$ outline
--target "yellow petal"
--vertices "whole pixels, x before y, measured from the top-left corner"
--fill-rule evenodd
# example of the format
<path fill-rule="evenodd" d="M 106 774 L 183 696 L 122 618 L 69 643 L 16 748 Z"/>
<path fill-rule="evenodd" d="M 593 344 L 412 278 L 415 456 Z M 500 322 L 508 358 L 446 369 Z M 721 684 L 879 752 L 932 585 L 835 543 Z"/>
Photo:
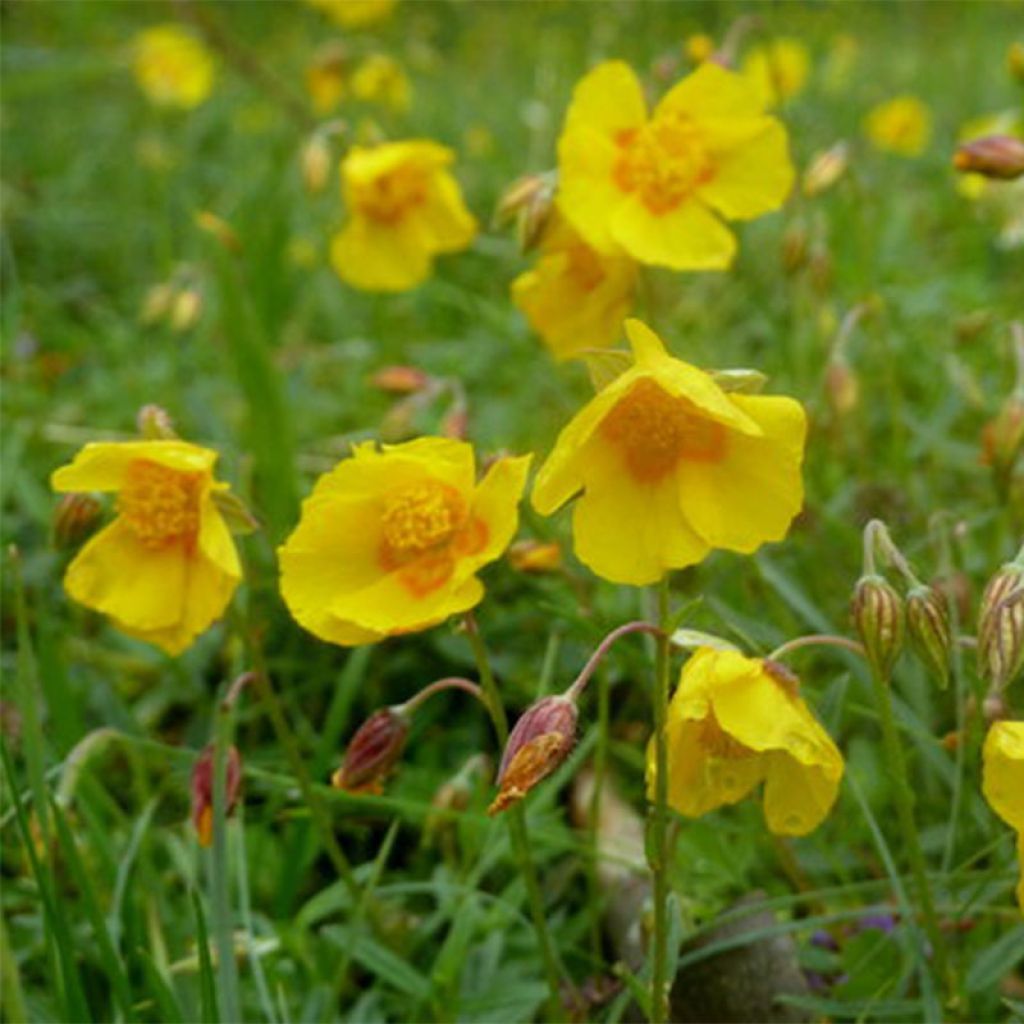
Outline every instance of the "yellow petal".
<path fill-rule="evenodd" d="M 451 252 L 463 249 L 471 243 L 477 232 L 477 222 L 465 205 L 459 186 L 453 177 L 445 172 L 439 172 L 431 180 L 426 201 L 414 210 L 411 218 L 423 245 L 432 252 Z"/>
<path fill-rule="evenodd" d="M 352 286 L 363 290 L 396 292 L 412 289 L 424 281 L 430 273 L 431 265 L 430 253 L 423 245 L 415 226 L 404 220 L 391 224 L 383 224 L 355 215 L 332 240 L 330 251 L 331 264 L 341 279 Z"/>
<path fill-rule="evenodd" d="M 805 835 L 817 827 L 829 813 L 837 797 L 840 775 L 817 765 L 806 765 L 782 752 L 767 754 L 766 785 L 764 799 L 764 813 L 769 830 L 778 835 Z"/>
<path fill-rule="evenodd" d="M 707 270 L 728 268 L 735 254 L 736 244 L 734 235 L 699 201 L 689 200 L 664 213 L 653 213 L 638 195 L 634 194 L 615 207 L 611 217 L 611 232 L 613 239 L 635 259 L 641 262 L 682 270 Z"/>
<path fill-rule="evenodd" d="M 566 130 L 585 127 L 612 139 L 621 132 L 640 127 L 647 119 L 646 105 L 640 82 L 630 66 L 620 59 L 600 63 L 584 76 L 576 86 L 566 116 Z"/>
<path fill-rule="evenodd" d="M 348 189 L 353 186 L 372 184 L 378 179 L 411 164 L 429 170 L 446 167 L 454 161 L 454 151 L 430 140 L 405 140 L 367 147 L 355 145 L 348 151 L 342 166 L 343 181 L 346 186 L 345 201 L 351 201 L 353 195 Z"/>
<path fill-rule="evenodd" d="M 242 573 L 237 549 L 229 529 L 211 496 L 207 494 L 203 499 L 200 517 L 200 528 L 198 540 L 198 546 L 203 556 L 226 576 L 235 580 L 240 580 Z"/>
<path fill-rule="evenodd" d="M 564 130 L 558 145 L 559 174 L 558 209 L 588 243 L 596 249 L 607 252 L 616 250 L 610 219 L 613 211 L 627 198 L 614 179 L 614 169 L 621 153 L 613 141 L 593 128 L 583 126 Z"/>
<path fill-rule="evenodd" d="M 466 559 L 475 569 L 497 559 L 504 552 L 518 528 L 519 518 L 519 503 L 532 459 L 532 454 L 520 457 L 501 458 L 492 465 L 476 489 L 469 516 L 483 522 L 487 529 L 487 541 L 479 552 Z"/>
<path fill-rule="evenodd" d="M 681 499 L 690 524 L 710 546 L 750 553 L 764 542 L 782 540 L 803 503 L 801 468 L 806 430 L 806 416 L 800 403 L 785 397 L 731 395 L 731 401 L 765 431 L 761 438 L 729 432 L 725 457 L 719 462 L 681 462 L 678 472 Z"/>
<path fill-rule="evenodd" d="M 714 62 L 705 62 L 670 90 L 659 103 L 654 113 L 655 118 L 671 113 L 682 113 L 688 115 L 698 122 L 715 118 L 731 119 L 755 116 L 763 112 L 763 102 L 755 89 L 740 75 L 726 69 Z"/>
<path fill-rule="evenodd" d="M 795 172 L 789 156 L 786 133 L 781 123 L 773 119 L 764 118 L 762 128 L 748 141 L 715 154 L 715 174 L 697 193 L 698 197 L 727 217 L 735 219 L 750 219 L 780 208 L 792 188 Z M 716 145 L 712 134 L 711 145 Z"/>
<path fill-rule="evenodd" d="M 134 461 L 145 460 L 186 472 L 209 473 L 218 459 L 218 452 L 179 440 L 142 440 L 119 442 L 95 442 L 87 444 L 78 452 L 71 463 L 56 470 L 51 477 L 51 487 L 58 492 L 93 491 L 116 491 L 122 486 L 126 469 Z"/>
<path fill-rule="evenodd" d="M 983 792 L 988 803 L 1003 820 L 1020 832 L 1024 830 L 1024 722 L 998 721 L 990 727 L 983 749 Z"/>

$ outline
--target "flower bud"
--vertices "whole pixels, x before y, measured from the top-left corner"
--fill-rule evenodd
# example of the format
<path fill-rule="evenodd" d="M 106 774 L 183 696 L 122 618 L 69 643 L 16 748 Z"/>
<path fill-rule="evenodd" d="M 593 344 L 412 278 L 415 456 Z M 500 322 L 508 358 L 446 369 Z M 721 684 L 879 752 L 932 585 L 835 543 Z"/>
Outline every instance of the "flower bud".
<path fill-rule="evenodd" d="M 145 440 L 157 440 L 172 439 L 176 437 L 172 420 L 169 413 L 161 406 L 151 403 L 140 408 L 136 418 L 137 430 Z"/>
<path fill-rule="evenodd" d="M 578 712 L 575 702 L 562 696 L 553 696 L 540 699 L 524 712 L 513 729 L 503 754 L 498 773 L 499 793 L 488 809 L 490 815 L 500 813 L 519 800 L 560 765 L 568 755 L 574 743 Z"/>
<path fill-rule="evenodd" d="M 683 48 L 688 59 L 695 64 L 699 64 L 709 60 L 715 53 L 715 43 L 711 36 L 704 33 L 695 33 L 685 39 Z"/>
<path fill-rule="evenodd" d="M 103 503 L 97 495 L 90 493 L 68 493 L 62 496 L 55 510 L 52 527 L 52 544 L 59 549 L 68 549 L 77 547 L 93 532 L 98 524 L 103 511 Z"/>
<path fill-rule="evenodd" d="M 468 437 L 469 423 L 468 411 L 464 403 L 458 401 L 447 410 L 440 424 L 440 432 L 443 437 L 464 440 Z"/>
<path fill-rule="evenodd" d="M 214 747 L 209 743 L 202 751 L 194 764 L 191 780 L 192 808 L 191 820 L 196 830 L 200 845 L 206 847 L 211 846 L 213 834 Z M 225 816 L 230 815 L 236 806 L 241 788 L 242 770 L 240 754 L 233 744 L 226 752 L 225 769 Z"/>
<path fill-rule="evenodd" d="M 825 388 L 830 407 L 837 417 L 846 416 L 858 406 L 860 397 L 860 386 L 857 374 L 843 356 L 833 356 L 827 364 L 825 374 Z"/>
<path fill-rule="evenodd" d="M 430 380 L 429 375 L 424 371 L 416 367 L 401 365 L 394 365 L 385 367 L 373 374 L 370 381 L 373 386 L 383 391 L 395 394 L 409 394 L 421 391 L 426 387 Z"/>
<path fill-rule="evenodd" d="M 177 332 L 182 333 L 194 326 L 202 312 L 203 298 L 201 291 L 193 286 L 185 286 L 178 292 L 170 308 L 169 319 L 171 328 Z"/>
<path fill-rule="evenodd" d="M 332 775 L 331 782 L 332 787 L 350 792 L 380 792 L 384 780 L 389 774 L 403 753 L 409 732 L 409 722 L 407 717 L 395 708 L 388 707 L 376 711 L 358 729 L 347 747 L 341 767 Z"/>
<path fill-rule="evenodd" d="M 519 178 L 508 187 L 500 198 L 494 216 L 495 224 L 499 226 L 515 222 L 521 251 L 528 252 L 536 246 L 544 232 L 554 207 L 555 183 L 552 174 L 534 174 Z"/>
<path fill-rule="evenodd" d="M 1024 394 L 1016 390 L 1008 396 L 996 416 L 982 428 L 982 452 L 981 461 L 986 465 L 992 466 L 996 473 L 1007 476 L 1011 473 L 1024 447 Z"/>
<path fill-rule="evenodd" d="M 1001 691 L 1014 680 L 1024 667 L 1024 571 L 1016 563 L 1010 563 L 998 572 L 989 583 L 983 596 L 979 621 L 978 644 L 979 670 L 981 675 L 989 680 L 994 690 Z"/>
<path fill-rule="evenodd" d="M 319 193 L 326 186 L 330 172 L 331 162 L 331 152 L 327 141 L 321 132 L 316 132 L 307 141 L 301 150 L 300 161 L 303 182 L 306 189 L 310 194 Z"/>
<path fill-rule="evenodd" d="M 953 165 L 960 172 L 978 173 L 987 177 L 1002 180 L 1011 180 L 1024 175 L 1024 140 L 1007 135 L 990 135 L 961 144 L 957 149 L 953 158 Z"/>
<path fill-rule="evenodd" d="M 785 271 L 791 274 L 800 270 L 807 264 L 809 253 L 809 236 L 806 228 L 801 222 L 795 222 L 787 228 L 782 238 L 781 253 L 782 264 Z"/>
<path fill-rule="evenodd" d="M 1006 59 L 1007 69 L 1011 75 L 1019 82 L 1024 83 L 1024 42 L 1014 41 L 1009 48 Z"/>
<path fill-rule="evenodd" d="M 556 543 L 546 543 L 534 540 L 523 540 L 515 543 L 508 549 L 508 561 L 516 571 L 528 573 L 542 573 L 555 572 L 562 567 L 562 554 L 560 546 Z"/>
<path fill-rule="evenodd" d="M 823 193 L 833 186 L 844 174 L 849 164 L 849 145 L 844 141 L 840 141 L 828 149 L 815 155 L 804 174 L 802 184 L 804 196 L 812 197 Z"/>
<path fill-rule="evenodd" d="M 172 282 L 162 282 L 152 286 L 146 291 L 139 314 L 139 321 L 144 325 L 152 325 L 163 319 L 168 313 L 176 295 L 176 290 Z"/>
<path fill-rule="evenodd" d="M 208 210 L 200 210 L 195 215 L 195 223 L 203 231 L 210 235 L 227 250 L 234 253 L 240 252 L 242 247 L 238 235 L 227 221 Z"/>
<path fill-rule="evenodd" d="M 907 630 L 912 648 L 917 656 L 936 677 L 941 688 L 945 689 L 948 684 L 953 641 L 949 617 L 944 598 L 936 589 L 928 586 L 919 586 L 912 589 L 907 596 L 906 605 Z"/>
<path fill-rule="evenodd" d="M 856 585 L 851 604 L 851 613 L 853 621 L 863 643 L 873 670 L 887 681 L 903 644 L 904 628 L 904 612 L 902 599 L 896 590 L 883 578 L 877 575 L 869 575 L 861 578 Z"/>

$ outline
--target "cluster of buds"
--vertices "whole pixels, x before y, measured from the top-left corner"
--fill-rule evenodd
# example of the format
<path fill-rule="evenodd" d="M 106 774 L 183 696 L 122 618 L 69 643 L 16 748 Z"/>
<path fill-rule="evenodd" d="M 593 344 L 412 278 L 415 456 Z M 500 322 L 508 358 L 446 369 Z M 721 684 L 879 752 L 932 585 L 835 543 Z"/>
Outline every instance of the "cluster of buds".
<path fill-rule="evenodd" d="M 194 764 L 191 779 L 192 810 L 191 819 L 201 846 L 210 847 L 213 837 L 214 746 L 209 744 L 203 750 Z M 241 790 L 242 772 L 241 758 L 238 749 L 233 745 L 226 750 L 225 769 L 225 816 L 229 816 L 237 805 Z"/>
<path fill-rule="evenodd" d="M 139 322 L 145 326 L 165 324 L 178 333 L 185 333 L 198 322 L 204 305 L 203 291 L 194 270 L 186 266 L 180 266 L 169 279 L 153 285 L 146 292 L 139 313 Z"/>
<path fill-rule="evenodd" d="M 494 216 L 495 227 L 502 227 L 511 223 L 515 224 L 520 250 L 525 253 L 535 248 L 540 241 L 553 211 L 557 180 L 555 172 L 540 173 L 522 177 L 513 182 L 500 197 Z"/>

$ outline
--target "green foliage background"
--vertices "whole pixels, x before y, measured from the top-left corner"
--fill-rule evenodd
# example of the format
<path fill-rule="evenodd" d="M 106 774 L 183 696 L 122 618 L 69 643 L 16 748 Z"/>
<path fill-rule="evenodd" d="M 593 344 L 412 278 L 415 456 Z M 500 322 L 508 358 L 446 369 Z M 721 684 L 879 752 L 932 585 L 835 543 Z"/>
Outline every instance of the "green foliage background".
<path fill-rule="evenodd" d="M 1024 258 L 995 247 L 996 225 L 956 191 L 949 158 L 963 121 L 1023 102 L 1003 60 L 1024 11 L 1020 4 L 403 3 L 384 26 L 347 35 L 302 3 L 203 3 L 204 12 L 301 100 L 302 71 L 318 44 L 343 35 L 354 54 L 385 50 L 407 66 L 415 93 L 407 115 L 349 106 L 340 113 L 355 127 L 373 117 L 389 137 L 433 137 L 459 150 L 458 175 L 484 230 L 470 252 L 441 259 L 434 279 L 405 296 L 364 296 L 341 285 L 322 257 L 343 212 L 334 180 L 320 197 L 304 192 L 298 157 L 311 125 L 224 60 L 213 99 L 189 115 L 156 112 L 136 90 L 127 59 L 133 33 L 176 15 L 170 4 L 6 2 L 2 7 L 3 545 L 18 548 L 4 575 L 4 721 L 12 767 L 2 813 L 5 1018 L 208 1020 L 222 999 L 196 942 L 218 892 L 187 822 L 190 765 L 214 730 L 218 693 L 249 662 L 236 626 L 255 629 L 311 776 L 323 785 L 359 721 L 443 674 L 474 674 L 467 638 L 449 626 L 351 653 L 316 641 L 290 620 L 277 594 L 273 556 L 313 479 L 362 438 L 378 436 L 389 400 L 366 383 L 376 369 L 399 362 L 463 382 L 477 450 L 547 453 L 559 428 L 591 391 L 582 366 L 556 367 L 508 300 L 508 283 L 526 264 L 509 236 L 485 229 L 499 193 L 516 175 L 548 168 L 571 87 L 597 59 L 618 55 L 645 73 L 697 30 L 721 39 L 738 16 L 756 13 L 763 33 L 801 38 L 815 62 L 809 87 L 784 109 L 798 166 L 842 137 L 852 141 L 851 170 L 832 191 L 740 229 L 741 254 L 729 274 L 650 275 L 646 315 L 680 356 L 705 367 L 755 366 L 810 409 L 806 510 L 788 540 L 751 558 L 720 553 L 673 579 L 675 602 L 696 601 L 688 625 L 726 635 L 758 654 L 804 632 L 845 630 L 847 597 L 860 569 L 859 527 L 879 515 L 924 575 L 955 572 L 973 596 L 1020 542 L 1021 510 L 997 501 L 978 439 L 1012 385 L 1008 321 L 1021 315 Z M 432 796 L 477 751 L 498 756 L 486 717 L 457 694 L 433 699 L 418 716 L 405 762 L 382 798 L 323 793 L 340 843 L 387 919 L 373 930 L 335 875 L 259 699 L 243 696 L 235 729 L 246 767 L 244 811 L 228 827 L 230 898 L 239 915 L 241 1005 L 245 1020 L 531 1020 L 540 1012 L 544 979 L 503 823 L 485 817 L 490 785 L 475 782 L 467 806 L 425 833 Z M 68 556 L 49 547 L 49 473 L 87 439 L 132 432 L 136 409 L 150 401 L 169 409 L 181 434 L 222 452 L 222 472 L 265 519 L 265 531 L 242 541 L 249 574 L 235 623 L 216 627 L 178 661 L 122 637 L 64 598 L 59 581 Z M 884 846 L 892 811 L 866 675 L 852 658 L 809 651 L 797 660 L 807 697 L 849 758 L 849 780 L 829 821 L 790 849 L 804 891 L 798 891 L 752 800 L 680 827 L 674 883 L 689 920 L 699 927 L 748 891 L 765 890 L 806 953 L 809 934 L 890 902 Z M 970 658 L 956 687 L 941 694 L 908 656 L 897 670 L 898 711 L 916 785 L 918 821 L 945 919 L 971 924 L 952 933 L 962 1020 L 1008 1016 L 998 984 L 1021 958 L 1024 932 L 1015 904 L 1012 836 L 980 799 L 976 756 L 955 757 L 940 746 L 975 680 Z M 611 969 L 598 934 L 606 897 L 593 880 L 591 840 L 570 825 L 563 798 L 575 770 L 594 753 L 599 691 L 610 707 L 609 769 L 641 808 L 650 653 L 635 639 L 621 644 L 584 707 L 578 752 L 528 803 L 531 840 L 560 954 L 576 980 Z M 599 583 L 570 558 L 567 577 L 522 577 L 503 564 L 490 568 L 479 618 L 510 712 L 568 683 L 607 630 L 646 611 L 645 595 Z M 900 927 L 890 936 L 847 943 L 835 968 L 849 978 L 812 1009 L 835 1019 L 927 1019 L 936 1005 L 918 983 L 919 951 Z M 869 150 L 858 129 L 869 105 L 908 90 L 932 106 L 936 128 L 926 155 L 908 162 Z M 146 290 L 189 265 L 204 300 L 198 324 L 186 333 L 139 323 Z M 847 417 L 831 412 L 822 382 L 838 320 L 866 300 L 874 311 L 855 331 L 849 352 L 862 397 Z M 859 60 L 845 89 L 825 89 L 824 62 L 838 33 L 858 40 Z M 234 257 L 194 224 L 200 209 L 226 218 L 242 243 Z M 524 506 L 522 536 L 568 540 L 568 516 L 541 522 Z M 781 248 L 804 231 L 814 259 L 788 271 Z M 625 997 L 592 1011 L 596 1021 L 623 1013 Z M 440 407 L 413 424 L 422 433 L 439 429 Z M 295 262 L 296 244 L 318 254 L 313 267 Z"/>

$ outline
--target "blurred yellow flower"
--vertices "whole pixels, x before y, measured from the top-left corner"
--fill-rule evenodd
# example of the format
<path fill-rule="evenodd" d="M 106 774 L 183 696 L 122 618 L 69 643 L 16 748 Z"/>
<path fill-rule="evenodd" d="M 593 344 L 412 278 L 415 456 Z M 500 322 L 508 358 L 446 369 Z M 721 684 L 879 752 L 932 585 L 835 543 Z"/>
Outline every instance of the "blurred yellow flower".
<path fill-rule="evenodd" d="M 345 75 L 347 60 L 346 49 L 335 41 L 320 48 L 314 55 L 306 69 L 305 78 L 306 89 L 315 112 L 320 115 L 330 114 L 339 106 L 346 92 Z"/>
<path fill-rule="evenodd" d="M 931 137 L 932 121 L 929 109 L 917 96 L 902 95 L 878 104 L 864 118 L 863 129 L 868 138 L 877 149 L 908 157 L 916 157 L 924 151 Z"/>
<path fill-rule="evenodd" d="M 593 249 L 557 214 L 545 229 L 536 266 L 520 275 L 511 285 L 512 298 L 558 361 L 568 359 L 584 350 L 610 346 L 620 337 L 623 321 L 631 309 L 637 273 L 635 262 L 621 250 L 602 253 Z"/>
<path fill-rule="evenodd" d="M 750 50 L 742 62 L 741 73 L 750 81 L 765 107 L 778 105 L 800 93 L 806 84 L 810 68 L 810 59 L 806 47 L 795 39 L 779 38 Z"/>
<path fill-rule="evenodd" d="M 658 581 L 667 570 L 700 562 L 713 547 L 750 553 L 767 541 L 782 540 L 804 500 L 801 471 L 807 420 L 802 406 L 791 398 L 726 393 L 709 374 L 668 354 L 659 338 L 640 321 L 628 320 L 625 326 L 636 363 L 597 394 L 563 430 L 536 480 L 531 499 L 537 512 L 548 515 L 580 493 L 573 512 L 575 554 L 598 575 L 613 582 L 641 585 Z"/>
<path fill-rule="evenodd" d="M 241 568 L 233 540 L 213 495 L 229 488 L 212 477 L 217 452 L 178 440 L 87 443 L 70 464 L 55 471 L 50 481 L 57 492 L 117 492 L 117 518 L 88 541 L 68 567 L 63 585 L 73 599 L 108 616 L 121 631 L 156 645 L 171 655 L 180 653 L 224 611 L 241 578 Z"/>
<path fill-rule="evenodd" d="M 133 66 L 137 82 L 149 100 L 159 106 L 192 109 L 204 102 L 212 91 L 214 72 L 213 58 L 202 42 L 178 25 L 168 24 L 153 27 L 142 31 L 135 37 Z"/>
<path fill-rule="evenodd" d="M 372 54 L 364 59 L 353 73 L 350 82 L 351 91 L 355 98 L 364 102 L 379 104 L 400 112 L 407 110 L 410 104 L 411 90 L 410 82 L 399 63 L 391 57 L 384 54 Z"/>
<path fill-rule="evenodd" d="M 307 0 L 308 4 L 320 10 L 342 27 L 350 29 L 370 26 L 389 17 L 398 0 Z"/>
<path fill-rule="evenodd" d="M 990 727 L 983 749 L 983 791 L 986 799 L 998 816 L 1017 831 L 1017 845 L 1021 876 L 1017 889 L 1017 897 L 1020 907 L 1024 911 L 1024 721 L 998 721 Z"/>
<path fill-rule="evenodd" d="M 823 83 L 827 92 L 838 93 L 846 90 L 849 85 L 859 57 L 860 45 L 856 37 L 847 33 L 840 33 L 833 40 L 825 62 L 823 73 Z"/>
<path fill-rule="evenodd" d="M 454 159 L 453 151 L 429 140 L 411 140 L 366 147 L 353 146 L 341 165 L 342 191 L 348 210 L 348 221 L 331 243 L 331 263 L 341 279 L 355 287 L 371 291 L 401 291 L 413 288 L 429 276 L 434 254 L 465 249 L 474 239 L 478 225 L 465 206 L 459 186 L 447 169 Z"/>
<path fill-rule="evenodd" d="M 845 767 L 841 753 L 800 696 L 798 680 L 785 667 L 765 660 L 745 657 L 737 652 L 700 648 L 688 659 L 670 703 L 667 724 L 669 805 L 683 815 L 696 818 L 725 805 L 736 803 L 764 781 L 764 814 L 769 830 L 778 835 L 804 835 L 818 827 L 833 806 Z M 653 742 L 647 750 L 647 791 L 652 799 L 657 778 Z"/>
<path fill-rule="evenodd" d="M 684 43 L 684 51 L 689 60 L 696 64 L 700 64 L 714 56 L 715 48 L 714 41 L 711 36 L 705 33 L 696 33 L 687 37 Z"/>
<path fill-rule="evenodd" d="M 355 445 L 353 455 L 320 478 L 303 505 L 300 522 L 279 551 L 282 595 L 294 618 L 309 631 L 326 640 L 346 646 L 378 641 L 386 636 L 426 629 L 479 603 L 485 592 L 475 573 L 502 555 L 518 527 L 518 505 L 532 456 L 499 458 L 477 484 L 472 445 L 461 441 L 429 437 L 379 449 L 371 442 Z"/>
<path fill-rule="evenodd" d="M 678 269 L 719 269 L 729 266 L 736 250 L 735 238 L 715 214 L 734 219 L 751 219 L 781 206 L 794 180 L 784 127 L 778 120 L 763 114 L 763 105 L 746 79 L 707 61 L 671 89 L 648 116 L 642 88 L 634 72 L 623 61 L 609 61 L 594 68 L 576 87 L 559 143 L 560 208 L 591 246 L 605 252 L 618 246 L 639 261 Z"/>

